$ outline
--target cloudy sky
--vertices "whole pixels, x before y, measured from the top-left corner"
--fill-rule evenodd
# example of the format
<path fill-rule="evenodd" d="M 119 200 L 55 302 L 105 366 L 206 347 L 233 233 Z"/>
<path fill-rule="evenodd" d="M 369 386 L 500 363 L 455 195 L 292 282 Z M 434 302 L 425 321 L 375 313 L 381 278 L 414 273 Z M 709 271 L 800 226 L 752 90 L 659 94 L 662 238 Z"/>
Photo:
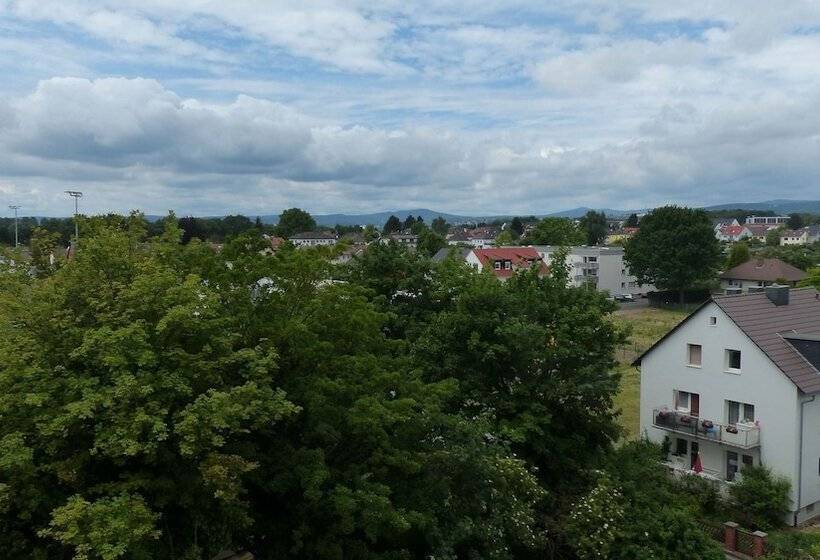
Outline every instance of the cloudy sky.
<path fill-rule="evenodd" d="M 280 2 L 276 0 L 0 0 L 0 204 L 22 204 L 26 214 L 65 215 L 72 210 L 64 189 L 83 189 L 85 211 L 142 209 L 149 213 L 266 214 L 297 205 L 316 213 L 355 212 L 421 207 L 467 214 L 545 213 L 578 206 L 637 208 L 672 202 L 696 205 L 781 198 L 820 199 L 820 1 L 772 0 L 663 2 L 659 0 L 589 1 L 405 0 Z"/>

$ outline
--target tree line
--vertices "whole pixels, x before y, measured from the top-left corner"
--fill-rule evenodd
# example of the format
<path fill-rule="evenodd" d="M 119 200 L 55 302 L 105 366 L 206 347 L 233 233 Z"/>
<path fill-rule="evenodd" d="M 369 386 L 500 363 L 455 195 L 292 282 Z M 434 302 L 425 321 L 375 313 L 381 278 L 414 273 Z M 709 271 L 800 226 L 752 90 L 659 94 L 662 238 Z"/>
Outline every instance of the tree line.
<path fill-rule="evenodd" d="M 249 549 L 257 558 L 376 559 L 417 558 L 580 559 L 599 557 L 589 538 L 597 522 L 586 515 L 590 500 L 605 499 L 604 512 L 618 512 L 602 541 L 611 559 L 692 557 L 719 560 L 719 548 L 699 529 L 693 498 L 666 478 L 658 463 L 661 451 L 643 443 L 615 446 L 621 435 L 612 399 L 619 385 L 613 352 L 629 335 L 608 318 L 615 305 L 598 291 L 567 286 L 568 270 L 555 261 L 550 278 L 524 272 L 503 283 L 452 259 L 439 264 L 395 244 L 375 243 L 347 266 L 332 266 L 327 248 L 297 250 L 288 246 L 266 257 L 267 241 L 255 227 L 228 238 L 219 252 L 193 236 L 186 244 L 178 219 L 165 219 L 160 234 L 136 214 L 118 219 L 89 218 L 83 224 L 79 251 L 59 268 L 44 260 L 35 275 L 12 258 L 4 261 L 0 281 L 0 546 L 8 557 L 55 559 L 208 559 L 225 549 Z"/>

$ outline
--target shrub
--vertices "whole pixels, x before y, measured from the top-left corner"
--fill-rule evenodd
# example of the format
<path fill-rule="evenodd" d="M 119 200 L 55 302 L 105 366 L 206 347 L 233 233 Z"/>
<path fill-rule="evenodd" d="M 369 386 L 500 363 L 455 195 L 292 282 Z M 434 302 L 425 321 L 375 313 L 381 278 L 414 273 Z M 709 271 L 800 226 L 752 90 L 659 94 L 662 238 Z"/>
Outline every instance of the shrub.
<path fill-rule="evenodd" d="M 738 520 L 744 525 L 757 530 L 769 530 L 783 526 L 785 517 L 790 510 L 790 481 L 784 477 L 774 475 L 769 468 L 762 466 L 744 467 L 742 474 L 742 479 L 730 488 L 730 492 Z"/>
<path fill-rule="evenodd" d="M 820 534 L 814 533 L 807 533 L 790 531 L 771 534 L 768 539 L 765 560 L 815 560 L 820 557 Z"/>

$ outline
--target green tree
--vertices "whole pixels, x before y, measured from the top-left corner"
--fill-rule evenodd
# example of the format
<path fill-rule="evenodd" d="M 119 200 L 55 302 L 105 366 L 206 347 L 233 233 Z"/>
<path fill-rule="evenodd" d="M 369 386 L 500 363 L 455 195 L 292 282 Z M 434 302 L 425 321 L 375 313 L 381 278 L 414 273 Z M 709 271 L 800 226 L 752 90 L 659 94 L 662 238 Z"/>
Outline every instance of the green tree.
<path fill-rule="evenodd" d="M 807 287 L 812 286 L 820 290 L 820 267 L 815 267 L 808 270 L 808 275 L 805 279 L 800 282 L 800 287 Z"/>
<path fill-rule="evenodd" d="M 638 214 L 633 213 L 628 216 L 628 217 L 624 223 L 624 227 L 638 227 L 639 225 L 639 219 L 637 215 Z"/>
<path fill-rule="evenodd" d="M 442 248 L 447 246 L 447 243 L 443 236 L 429 229 L 424 229 L 419 234 L 418 246 L 417 250 L 427 257 L 431 257 Z"/>
<path fill-rule="evenodd" d="M 383 228 L 383 233 L 386 234 L 394 233 L 400 231 L 402 228 L 402 223 L 396 215 L 391 215 L 386 222 Z"/>
<path fill-rule="evenodd" d="M 46 276 L 52 273 L 56 269 L 60 256 L 58 246 L 58 242 L 61 234 L 49 232 L 42 228 L 35 228 L 30 238 L 31 261 L 37 275 L 42 276 Z"/>
<path fill-rule="evenodd" d="M 447 234 L 449 227 L 449 225 L 443 217 L 439 216 L 432 221 L 431 225 L 431 229 L 438 234 L 443 236 Z"/>
<path fill-rule="evenodd" d="M 307 212 L 298 208 L 290 208 L 282 212 L 276 227 L 276 234 L 283 237 L 289 237 L 295 234 L 302 232 L 312 231 L 316 229 L 317 225 L 312 216 Z"/>
<path fill-rule="evenodd" d="M 516 216 L 512 220 L 510 224 L 510 229 L 515 232 L 516 236 L 521 236 L 524 231 L 524 223 L 520 217 Z"/>
<path fill-rule="evenodd" d="M 787 227 L 792 230 L 797 230 L 802 228 L 806 225 L 803 216 L 799 213 L 793 213 L 789 215 L 787 223 Z"/>
<path fill-rule="evenodd" d="M 730 494 L 740 521 L 746 526 L 760 530 L 772 530 L 783 526 L 790 509 L 791 500 L 790 495 L 791 484 L 787 478 L 773 474 L 770 468 L 760 465 L 743 468 L 741 480 L 730 487 Z"/>
<path fill-rule="evenodd" d="M 542 245 L 565 245 L 570 246 L 584 244 L 586 236 L 571 220 L 564 218 L 547 217 L 541 220 L 528 235 L 525 244 Z"/>
<path fill-rule="evenodd" d="M 780 238 L 783 228 L 778 226 L 777 228 L 773 228 L 766 233 L 766 245 L 769 247 L 776 247 L 780 246 Z"/>
<path fill-rule="evenodd" d="M 711 222 L 704 211 L 673 206 L 654 209 L 642 219 L 640 230 L 625 244 L 625 259 L 631 271 L 641 284 L 652 284 L 663 290 L 674 290 L 680 292 L 680 300 L 683 304 L 685 289 L 708 283 L 714 279 L 721 262 L 720 246 L 715 236 Z"/>
<path fill-rule="evenodd" d="M 586 244 L 592 246 L 601 244 L 606 237 L 608 230 L 608 226 L 606 216 L 604 212 L 597 212 L 591 209 L 581 220 L 579 226 L 586 234 Z"/>
<path fill-rule="evenodd" d="M 744 242 L 738 242 L 732 245 L 726 264 L 726 268 L 729 269 L 733 268 L 750 260 L 751 254 L 748 245 Z"/>
<path fill-rule="evenodd" d="M 516 238 L 510 229 L 506 229 L 499 233 L 494 241 L 494 245 L 498 247 L 512 245 L 516 243 Z"/>

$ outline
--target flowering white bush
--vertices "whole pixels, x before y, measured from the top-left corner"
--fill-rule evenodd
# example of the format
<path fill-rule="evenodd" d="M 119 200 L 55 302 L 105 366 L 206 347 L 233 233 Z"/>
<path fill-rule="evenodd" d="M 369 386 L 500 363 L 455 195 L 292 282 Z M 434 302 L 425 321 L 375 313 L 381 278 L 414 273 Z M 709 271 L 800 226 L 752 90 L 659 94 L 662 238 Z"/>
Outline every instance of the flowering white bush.
<path fill-rule="evenodd" d="M 597 484 L 591 491 L 574 505 L 567 524 L 567 533 L 573 540 L 572 544 L 580 560 L 604 560 L 609 558 L 612 546 L 616 539 L 625 516 L 624 511 L 624 498 L 619 488 L 606 475 L 602 475 Z"/>

